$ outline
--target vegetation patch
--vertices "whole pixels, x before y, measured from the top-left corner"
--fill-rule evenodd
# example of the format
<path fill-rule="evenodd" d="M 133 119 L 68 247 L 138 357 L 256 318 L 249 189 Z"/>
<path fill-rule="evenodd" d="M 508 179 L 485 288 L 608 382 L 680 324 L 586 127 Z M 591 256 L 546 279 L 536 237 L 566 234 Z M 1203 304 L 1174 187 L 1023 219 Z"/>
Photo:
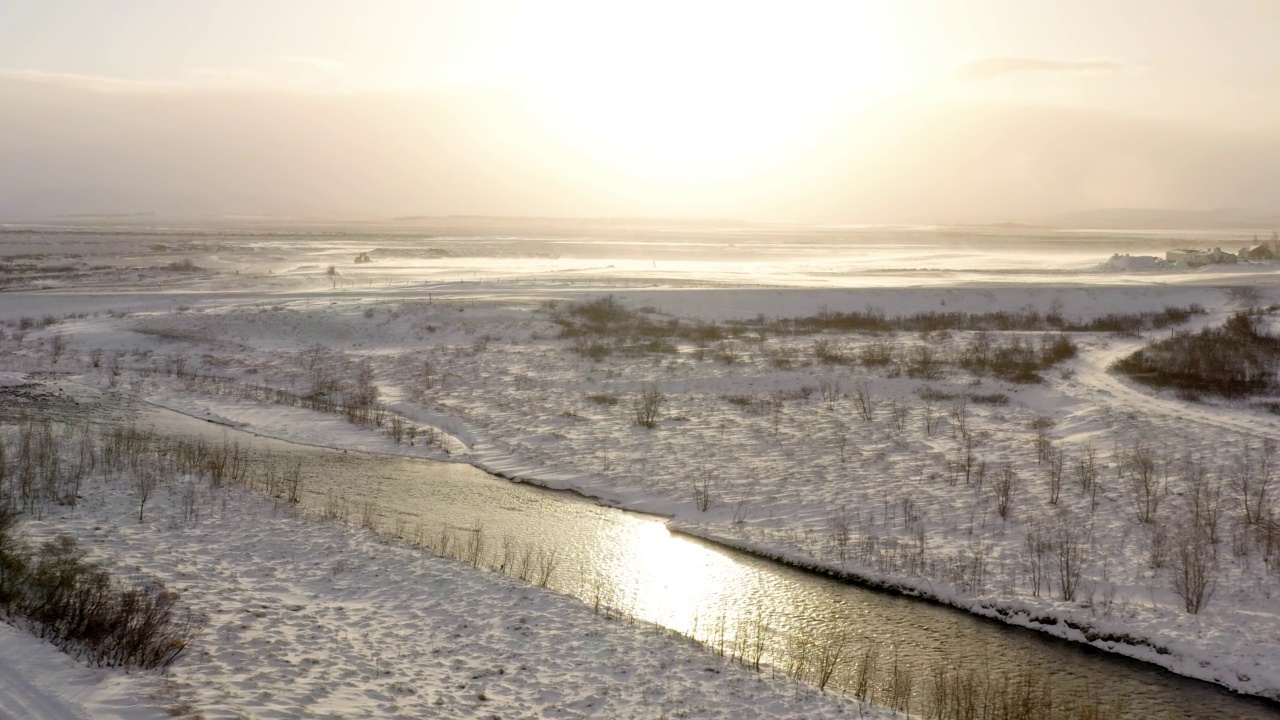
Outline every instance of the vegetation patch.
<path fill-rule="evenodd" d="M 85 654 L 89 661 L 101 666 L 149 668 L 167 667 L 179 658 L 201 632 L 204 624 L 188 613 L 175 612 L 178 595 L 158 585 L 117 580 L 98 564 L 88 561 L 72 537 L 63 536 L 34 547 L 17 534 L 17 512 L 0 508 L 0 610 L 8 617 L 29 625 L 33 633 L 66 651 Z"/>
<path fill-rule="evenodd" d="M 1240 398 L 1272 391 L 1276 388 L 1276 372 L 1280 362 L 1280 338 L 1261 327 L 1262 312 L 1254 310 L 1235 313 L 1220 327 L 1206 328 L 1196 332 L 1179 332 L 1166 339 L 1157 341 L 1115 362 L 1112 368 L 1137 381 L 1153 387 L 1175 389 L 1185 396 L 1207 394 L 1228 398 Z"/>

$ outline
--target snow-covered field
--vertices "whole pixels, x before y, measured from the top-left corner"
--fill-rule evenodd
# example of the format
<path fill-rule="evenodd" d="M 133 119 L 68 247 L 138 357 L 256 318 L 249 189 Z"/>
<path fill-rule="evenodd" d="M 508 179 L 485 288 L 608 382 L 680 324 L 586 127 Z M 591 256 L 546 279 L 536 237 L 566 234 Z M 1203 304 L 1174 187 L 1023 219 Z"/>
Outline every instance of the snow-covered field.
<path fill-rule="evenodd" d="M 800 563 L 851 573 L 1247 692 L 1280 698 L 1280 566 L 1274 552 L 1244 523 L 1233 481 L 1280 432 L 1280 419 L 1252 406 L 1162 396 L 1107 372 L 1111 361 L 1170 329 L 1127 338 L 1099 332 L 1071 333 L 1080 351 L 1034 384 L 1014 384 L 947 366 L 926 380 L 893 370 L 922 345 L 944 355 L 974 340 L 971 331 L 791 334 L 725 325 L 878 308 L 893 316 L 922 312 L 1054 311 L 1071 321 L 1202 304 L 1187 327 L 1221 322 L 1231 309 L 1278 300 L 1269 265 L 1218 271 L 1117 273 L 1097 267 L 1111 252 L 1075 250 L 1007 260 L 1012 239 L 956 254 L 958 270 L 917 270 L 946 263 L 924 250 L 893 263 L 906 242 L 898 238 L 872 260 L 874 279 L 856 273 L 858 251 L 824 263 L 830 237 L 805 250 L 790 242 L 735 250 L 719 265 L 713 248 L 665 269 L 653 247 L 553 257 L 542 237 L 537 252 L 462 253 L 467 238 L 435 239 L 426 255 L 371 253 L 375 262 L 353 266 L 351 256 L 379 245 L 348 238 L 164 242 L 77 236 L 81 263 L 114 267 L 74 282 L 0 295 L 0 371 L 66 373 L 80 383 L 129 392 L 174 409 L 302 443 L 469 462 L 505 475 L 598 497 L 607 503 L 668 516 L 681 530 Z M 470 709 L 476 683 L 501 712 L 476 701 L 475 712 L 521 715 L 586 701 L 612 704 L 606 716 L 650 715 L 643 690 L 603 690 L 618 668 L 649 677 L 671 671 L 641 661 L 660 654 L 685 673 L 652 708 L 813 714 L 851 711 L 811 697 L 796 711 L 753 698 L 744 687 L 787 703 L 795 693 L 730 671 L 700 675 L 704 655 L 646 631 L 600 625 L 570 601 L 295 518 L 247 511 L 193 528 L 148 535 L 129 527 L 100 532 L 103 552 L 165 579 L 186 577 L 197 595 L 230 597 L 219 616 L 245 624 L 175 670 L 172 683 L 201 707 L 359 707 L 378 714 L 443 702 Z M 605 294 L 659 322 L 720 323 L 728 336 L 589 359 L 560 336 L 555 313 Z M 510 604 L 529 602 L 529 625 L 546 633 L 496 679 L 445 663 L 436 674 L 381 651 L 401 676 L 383 683 L 366 668 L 376 645 L 405 645 L 403 626 L 423 626 L 418 652 L 428 653 L 466 621 L 476 630 L 470 662 L 513 651 Z M 1215 499 L 1219 520 L 1211 599 L 1193 616 L 1173 590 L 1173 558 L 1198 483 Z M 386 414 L 380 426 L 293 403 L 296 396 L 353 393 L 363 375 Z M 637 655 L 610 665 L 583 639 L 578 656 L 561 652 L 560 633 L 622 633 Z M 437 584 L 472 600 L 407 607 L 399 617 L 358 588 L 386 584 L 387 597 L 429 602 L 405 588 Z M 296 664 L 292 681 L 263 691 L 244 655 L 273 653 Z M 1150 457 L 1155 490 L 1149 522 L 1139 522 L 1132 462 Z M 569 688 L 543 695 L 539 652 L 578 668 Z M 341 638 L 329 675 L 300 664 L 315 637 Z M 302 535 L 319 566 L 273 554 L 267 537 Z M 647 389 L 663 398 L 654 429 L 636 425 L 634 401 Z M 316 679 L 346 672 L 353 690 L 341 698 L 315 697 Z M 876 347 L 896 358 L 887 366 L 858 361 Z M 999 513 L 1001 477 L 1012 487 L 1006 518 Z M 38 233 L 20 236 L 24 254 L 42 243 Z M 202 271 L 171 270 L 174 259 L 190 259 Z M 1060 271 L 1030 269 L 1067 256 Z M 89 535 L 94 522 L 78 516 L 69 521 Z M 292 629 L 279 640 L 265 628 L 282 623 Z M 1158 240 L 1144 239 L 1132 250 L 1151 252 Z M 390 438 L 393 422 L 415 435 Z M 263 574 L 245 578 L 247 557 Z M 255 603 L 265 616 L 240 618 Z M 1038 342 L 1043 332 L 1013 333 Z M 158 541 L 172 556 L 148 551 Z"/>
<path fill-rule="evenodd" d="M 652 626 L 606 620 L 567 597 L 384 540 L 368 532 L 303 517 L 292 506 L 237 487 L 201 488 L 196 520 L 186 515 L 182 483 L 161 488 L 141 524 L 127 478 L 97 478 L 84 486 L 79 506 L 25 525 L 37 537 L 68 532 L 120 574 L 162 582 L 209 623 L 194 648 L 165 674 L 89 669 L 14 628 L 0 624 L 0 719 L 199 717 L 203 718 L 508 717 L 570 718 L 589 717 L 880 717 L 876 710 L 769 675 L 755 673 Z"/>

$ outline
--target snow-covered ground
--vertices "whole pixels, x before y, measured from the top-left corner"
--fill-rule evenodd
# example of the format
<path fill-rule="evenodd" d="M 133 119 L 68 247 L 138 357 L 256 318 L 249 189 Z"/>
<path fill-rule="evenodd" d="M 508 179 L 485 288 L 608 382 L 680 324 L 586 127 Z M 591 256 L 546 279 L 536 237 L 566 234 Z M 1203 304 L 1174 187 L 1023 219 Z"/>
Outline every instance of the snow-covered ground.
<path fill-rule="evenodd" d="M 1244 456 L 1280 434 L 1280 418 L 1240 404 L 1200 403 L 1159 395 L 1107 372 L 1110 361 L 1169 330 L 1134 339 L 1099 333 L 1074 334 L 1082 352 L 1031 386 L 975 377 L 955 367 L 928 381 L 849 361 L 875 343 L 889 343 L 899 355 L 923 344 L 942 351 L 970 341 L 966 332 L 796 335 L 747 333 L 703 347 L 684 341 L 669 351 L 588 359 L 574 353 L 550 317 L 554 307 L 613 293 L 624 306 L 686 323 L 800 316 L 877 307 L 894 316 L 917 312 L 1056 311 L 1071 319 L 1199 304 L 1210 311 L 1192 322 L 1212 325 L 1233 308 L 1274 299 L 1270 267 L 1211 272 L 1100 272 L 1080 260 L 1069 275 L 1017 275 L 1018 261 L 993 269 L 972 261 L 961 273 L 922 273 L 924 287 L 891 287 L 886 277 L 905 277 L 884 260 L 874 288 L 849 289 L 817 262 L 757 276 L 738 258 L 719 276 L 706 257 L 666 278 L 626 256 L 615 263 L 504 255 L 497 271 L 483 273 L 484 258 L 431 257 L 351 266 L 348 256 L 363 249 L 337 238 L 320 256 L 312 247 L 259 244 L 272 261 L 257 266 L 219 254 L 220 272 L 189 277 L 170 292 L 148 292 L 134 283 L 0 295 L 2 369 L 17 373 L 56 370 L 87 384 L 128 390 L 159 404 L 300 443 L 465 461 L 505 475 L 591 495 L 611 504 L 666 515 L 682 530 L 767 554 L 891 583 L 968 609 L 1129 655 L 1245 692 L 1280 697 L 1280 577 L 1275 559 L 1242 524 L 1231 480 Z M 1221 495 L 1221 531 L 1214 574 L 1217 590 L 1199 615 L 1187 614 L 1171 587 L 1170 549 L 1187 516 L 1189 468 L 1202 466 Z M 395 442 L 381 426 L 348 423 L 342 416 L 278 403 L 246 386 L 267 386 L 305 396 L 320 375 L 351 388 L 362 365 L 371 371 L 382 404 L 433 442 Z M 1130 474 L 1118 471 L 1119 460 L 1140 446 L 1153 454 L 1160 470 L 1156 522 L 1137 521 Z M 1070 529 L 1082 548 L 1079 590 L 1065 600 L 1052 540 Z M 633 401 L 643 389 L 657 387 L 665 396 L 656 429 L 634 424 Z M 1037 453 L 1037 425 L 1065 462 L 1060 496 L 1051 503 L 1051 465 Z M 1007 467 L 1018 479 L 1009 517 L 999 518 L 994 480 Z M 967 437 L 987 472 L 982 484 L 957 476 Z M 1074 470 L 1092 449 L 1097 461 L 1097 491 L 1084 489 Z M 756 282 L 785 283 L 804 275 L 810 288 L 728 287 Z M 444 283 L 473 265 L 486 282 Z M 130 533 L 120 531 L 107 545 L 127 558 Z M 316 593 L 317 578 L 298 572 L 288 580 Z M 869 420 L 856 407 L 860 386 L 873 402 Z M 472 579 L 478 597 L 497 581 Z M 263 611 L 292 618 L 274 599 Z M 215 267 L 194 249 L 188 253 L 199 267 Z M 54 366 L 55 337 L 67 348 Z M 328 275 L 324 257 L 342 265 Z M 173 534 L 176 543 L 203 528 Z M 439 577 L 471 576 L 455 568 Z"/>
<path fill-rule="evenodd" d="M 186 514 L 186 485 L 180 482 L 162 485 L 140 524 L 128 478 L 97 478 L 84 485 L 80 505 L 23 525 L 36 538 L 68 532 L 119 574 L 156 581 L 181 594 L 183 604 L 208 619 L 206 630 L 189 654 L 163 674 L 90 669 L 16 629 L 0 624 L 0 718 L 30 719 L 200 717 L 205 718 L 504 717 L 576 718 L 581 717 L 880 717 L 879 711 L 736 665 L 655 627 L 606 620 L 570 598 L 381 539 L 371 533 L 301 516 L 293 506 L 238 487 L 200 488 L 194 518 Z"/>

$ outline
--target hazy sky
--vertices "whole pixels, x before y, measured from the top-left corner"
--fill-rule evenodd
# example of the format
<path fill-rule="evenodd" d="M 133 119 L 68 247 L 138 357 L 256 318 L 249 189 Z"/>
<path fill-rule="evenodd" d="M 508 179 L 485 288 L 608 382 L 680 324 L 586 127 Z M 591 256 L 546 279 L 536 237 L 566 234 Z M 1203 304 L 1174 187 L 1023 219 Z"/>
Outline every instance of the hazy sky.
<path fill-rule="evenodd" d="M 1092 207 L 1280 208 L 1280 3 L 1276 0 L 1073 0 L 899 0 L 891 2 L 432 2 L 420 0 L 10 0 L 0 5 L 0 216 L 146 211 L 165 213 L 274 213 L 336 217 L 436 214 L 697 216 L 824 222 L 934 221 L 1020 219 Z"/>

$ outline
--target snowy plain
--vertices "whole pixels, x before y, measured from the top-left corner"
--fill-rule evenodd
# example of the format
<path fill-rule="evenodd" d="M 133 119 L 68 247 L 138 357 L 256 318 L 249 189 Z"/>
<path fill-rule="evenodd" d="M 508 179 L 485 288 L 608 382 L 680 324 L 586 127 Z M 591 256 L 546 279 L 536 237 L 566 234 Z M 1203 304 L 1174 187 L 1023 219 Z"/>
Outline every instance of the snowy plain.
<path fill-rule="evenodd" d="M 1277 300 L 1271 266 L 1187 272 L 1116 272 L 1103 266 L 1105 241 L 1033 254 L 1011 253 L 1017 237 L 967 240 L 963 251 L 939 255 L 950 240 L 929 236 L 910 252 L 900 235 L 877 251 L 852 243 L 831 260 L 838 232 L 807 244 L 718 237 L 701 250 L 686 237 L 637 243 L 632 230 L 613 246 L 557 256 L 547 248 L 584 247 L 582 238 L 488 238 L 495 250 L 464 252 L 476 238 L 226 236 L 124 229 L 117 234 L 6 235 L 7 254 L 45 255 L 34 264 L 82 266 L 83 275 L 25 273 L 0 299 L 0 357 L 13 383 L 52 370 L 85 385 L 129 392 L 156 404 L 269 436 L 320 446 L 466 462 L 493 472 L 667 517 L 682 531 L 800 564 L 896 586 L 964 609 L 1134 657 L 1247 693 L 1280 697 L 1280 570 L 1243 530 L 1222 540 L 1216 592 L 1200 614 L 1188 615 L 1171 589 L 1162 547 L 1186 510 L 1182 468 L 1191 460 L 1222 476 L 1225 528 L 1236 511 L 1227 481 L 1242 452 L 1280 434 L 1280 419 L 1256 407 L 1162 395 L 1112 374 L 1109 363 L 1170 329 L 1125 338 L 1106 333 L 1072 333 L 1080 352 L 1032 385 L 1006 382 L 950 367 L 926 380 L 851 361 L 875 343 L 890 343 L 898 356 L 923 343 L 946 351 L 969 340 L 966 332 L 776 334 L 751 332 L 656 353 L 581 357 L 558 334 L 555 312 L 608 295 L 657 319 L 720 324 L 879 308 L 891 316 L 923 312 L 1053 311 L 1075 320 L 1198 305 L 1208 310 L 1184 327 L 1218 324 L 1234 309 Z M 302 621 L 282 640 L 260 628 L 230 631 L 173 671 L 176 697 L 193 698 L 206 717 L 267 707 L 391 715 L 443 697 L 449 708 L 523 715 L 559 706 L 533 677 L 478 681 L 507 712 L 487 708 L 452 676 L 418 672 L 384 683 L 366 668 L 373 646 L 404 638 L 397 628 L 474 622 L 481 636 L 471 664 L 514 651 L 499 641 L 512 618 L 495 596 L 532 605 L 533 625 L 551 628 L 521 664 L 537 668 L 540 653 L 573 664 L 565 716 L 591 714 L 575 702 L 599 702 L 605 716 L 649 716 L 691 707 L 710 717 L 849 714 L 863 709 L 724 667 L 704 678 L 704 653 L 658 634 L 605 624 L 571 601 L 367 539 L 271 512 L 242 497 L 245 509 L 190 531 L 145 533 L 125 525 L 123 506 L 43 524 L 91 537 L 118 562 L 171 582 L 182 577 L 192 597 L 222 596 L 239 611 L 256 603 L 277 622 Z M 291 405 L 247 399 L 226 387 L 267 387 L 308 394 L 317 364 L 348 386 L 362 364 L 373 371 L 381 404 L 432 442 L 396 442 L 385 428 Z M 318 632 L 343 641 L 324 662 L 351 662 L 349 697 L 318 697 L 299 674 L 270 687 L 236 653 L 271 653 L 296 663 Z M 1032 537 L 1065 526 L 1084 528 L 1087 549 L 1079 592 L 1068 601 L 1052 578 L 1031 579 Z M 1138 523 L 1119 459 L 1136 443 L 1153 449 L 1165 469 L 1160 523 Z M 1036 450 L 1038 417 L 1052 446 L 1077 462 L 1091 448 L 1098 458 L 1098 489 L 1087 491 L 1067 474 L 1057 502 L 1048 502 L 1048 472 Z M 966 434 L 991 472 L 1010 467 L 1021 481 L 1010 517 L 998 517 L 991 487 L 953 479 Z M 401 608 L 414 585 L 438 584 L 475 601 L 408 608 L 409 617 L 384 618 L 356 588 L 382 584 Z M 561 633 L 631 632 L 605 646 L 638 648 L 615 665 L 575 661 L 555 639 Z M 636 426 L 632 401 L 648 387 L 660 387 L 665 400 L 655 429 Z M 671 693 L 620 689 L 586 699 L 622 667 Z M 247 549 L 301 534 L 308 542 L 251 553 L 262 577 L 246 576 Z M 1137 242 L 1136 253 L 1184 239 L 1156 235 Z M 313 598 L 302 617 L 282 607 L 303 594 Z M 869 420 L 857 409 L 856 387 L 873 401 Z M 295 545 L 315 553 L 305 571 L 294 555 Z M 67 347 L 55 365 L 50 358 L 55 336 Z M 354 254 L 370 250 L 374 263 L 351 264 Z M 382 687 L 394 681 L 416 690 L 409 695 Z M 684 679 L 657 681 L 682 666 Z"/>

